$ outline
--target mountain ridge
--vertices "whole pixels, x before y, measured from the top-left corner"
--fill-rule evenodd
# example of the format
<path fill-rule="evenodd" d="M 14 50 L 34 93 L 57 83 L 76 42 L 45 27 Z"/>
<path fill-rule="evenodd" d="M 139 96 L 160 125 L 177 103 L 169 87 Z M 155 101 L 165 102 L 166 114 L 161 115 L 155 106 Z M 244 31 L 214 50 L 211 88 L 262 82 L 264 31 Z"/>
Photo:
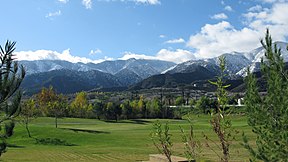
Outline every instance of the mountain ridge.
<path fill-rule="evenodd" d="M 49 85 L 58 86 L 59 91 L 66 93 L 73 93 L 80 90 L 88 90 L 100 88 L 110 89 L 116 87 L 131 87 L 131 89 L 138 89 L 160 87 L 174 87 L 183 84 L 192 84 L 202 80 L 212 79 L 219 74 L 220 70 L 218 65 L 218 61 L 217 57 L 207 59 L 191 60 L 178 64 L 165 61 L 156 60 L 132 59 L 127 60 L 105 61 L 99 64 L 87 63 L 72 63 L 67 61 L 55 60 L 22 61 L 19 62 L 28 69 L 27 74 L 22 87 L 29 91 L 38 91 L 41 86 L 47 87 Z M 247 67 L 250 66 L 252 72 L 256 72 L 260 70 L 260 63 L 261 57 L 264 57 L 265 50 L 262 46 L 249 52 L 234 52 L 222 54 L 226 59 L 227 70 L 228 78 L 233 79 L 240 79 L 245 75 Z M 288 61 L 288 52 L 286 48 L 288 44 L 284 42 L 275 42 L 282 50 L 283 57 L 285 61 Z M 67 81 L 67 85 L 63 84 Z"/>

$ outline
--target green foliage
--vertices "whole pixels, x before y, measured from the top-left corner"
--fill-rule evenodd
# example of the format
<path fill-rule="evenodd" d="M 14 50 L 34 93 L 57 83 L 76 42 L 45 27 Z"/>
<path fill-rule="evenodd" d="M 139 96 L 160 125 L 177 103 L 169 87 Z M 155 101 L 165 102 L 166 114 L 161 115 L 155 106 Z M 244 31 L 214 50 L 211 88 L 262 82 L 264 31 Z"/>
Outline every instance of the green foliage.
<path fill-rule="evenodd" d="M 87 93 L 85 92 L 80 92 L 78 93 L 77 93 L 75 98 L 74 101 L 72 101 L 70 109 L 70 115 L 74 117 L 78 117 L 87 118 L 91 116 L 93 108 L 92 104 L 89 104 L 87 98 Z"/>
<path fill-rule="evenodd" d="M 28 137 L 32 137 L 29 129 L 29 124 L 32 119 L 36 118 L 39 113 L 39 109 L 37 109 L 36 104 L 34 100 L 34 99 L 30 98 L 32 99 L 29 99 L 25 101 L 21 104 L 21 108 L 20 119 L 25 125 L 26 130 L 28 135 Z"/>
<path fill-rule="evenodd" d="M 57 121 L 59 117 L 63 116 L 66 111 L 67 111 L 68 103 L 67 98 L 61 94 L 59 95 L 55 92 L 52 86 L 48 88 L 42 88 L 41 92 L 39 92 L 36 96 L 36 100 L 38 104 L 43 115 L 54 117 L 55 117 L 55 125 L 56 129 L 58 127 L 58 123 Z"/>
<path fill-rule="evenodd" d="M 205 113 L 203 114 L 212 113 L 210 112 L 214 110 L 213 109 L 215 106 L 214 101 L 210 99 L 206 96 L 202 96 L 199 100 L 196 101 L 195 108 L 194 112 L 199 113 Z"/>
<path fill-rule="evenodd" d="M 13 130 L 15 125 L 13 119 L 18 115 L 20 110 L 21 92 L 18 90 L 21 83 L 25 76 L 25 72 L 24 68 L 20 65 L 20 72 L 19 69 L 18 63 L 14 61 L 13 54 L 15 50 L 15 42 L 7 41 L 4 48 L 0 45 L 0 109 L 1 113 L 0 120 L 0 157 L 6 150 L 7 144 L 5 140 L 13 135 Z"/>
<path fill-rule="evenodd" d="M 93 111 L 96 116 L 99 120 L 104 118 L 105 114 L 105 111 L 104 104 L 101 100 L 101 102 L 94 102 L 93 105 Z"/>
<path fill-rule="evenodd" d="M 159 118 L 161 116 L 160 103 L 158 99 L 154 98 L 154 99 L 147 102 L 147 110 L 150 118 Z"/>
<path fill-rule="evenodd" d="M 252 160 L 258 159 L 265 161 L 287 161 L 288 149 L 288 87 L 287 72 L 284 68 L 284 62 L 281 53 L 281 49 L 278 49 L 276 44 L 273 45 L 271 36 L 268 29 L 267 30 L 265 40 L 261 40 L 261 44 L 265 49 L 265 60 L 262 58 L 261 65 L 261 71 L 263 76 L 267 83 L 267 94 L 261 98 L 257 87 L 257 82 L 255 78 L 248 68 L 248 75 L 245 80 L 247 88 L 245 99 L 245 103 L 247 111 L 248 123 L 252 127 L 252 131 L 257 135 L 256 148 L 252 147 L 248 142 L 248 138 L 244 135 L 243 141 L 244 141 L 243 145 L 252 155 Z"/>
<path fill-rule="evenodd" d="M 220 159 L 220 161 L 227 162 L 229 161 L 230 155 L 230 146 L 233 139 L 232 136 L 232 123 L 230 117 L 229 119 L 229 114 L 226 113 L 226 107 L 228 103 L 229 99 L 228 98 L 228 94 L 226 90 L 230 85 L 225 85 L 224 78 L 225 77 L 226 61 L 224 56 L 220 56 L 219 59 L 219 66 L 221 70 L 220 74 L 215 82 L 210 81 L 210 83 L 218 87 L 216 92 L 217 98 L 217 109 L 216 114 L 212 116 L 212 118 L 210 122 L 212 126 L 213 130 L 219 139 L 220 145 L 215 143 L 216 146 L 220 149 L 221 149 L 222 153 L 221 155 L 216 153 Z M 208 136 L 205 136 L 207 140 L 210 140 Z M 212 147 L 209 148 L 213 149 Z"/>
<path fill-rule="evenodd" d="M 112 102 L 108 102 L 106 105 L 105 112 L 106 119 L 113 119 L 117 121 L 118 121 L 119 118 L 122 112 L 121 108 L 119 104 L 116 104 Z"/>
<path fill-rule="evenodd" d="M 120 106 L 120 107 L 122 111 L 122 118 L 127 119 L 131 119 L 132 115 L 132 107 L 130 105 L 129 100 L 125 100 Z"/>
<path fill-rule="evenodd" d="M 184 105 L 185 101 L 185 100 L 182 96 L 178 96 L 175 101 L 175 103 L 177 106 Z"/>
<path fill-rule="evenodd" d="M 172 153 L 171 148 L 173 144 L 172 144 L 171 140 L 171 136 L 172 136 L 169 132 L 169 128 L 168 123 L 165 123 L 164 127 L 159 121 L 156 121 L 153 125 L 153 131 L 151 134 L 151 138 L 155 147 L 156 147 L 159 152 L 159 153 L 164 154 L 167 158 L 169 162 L 172 162 L 171 157 Z"/>

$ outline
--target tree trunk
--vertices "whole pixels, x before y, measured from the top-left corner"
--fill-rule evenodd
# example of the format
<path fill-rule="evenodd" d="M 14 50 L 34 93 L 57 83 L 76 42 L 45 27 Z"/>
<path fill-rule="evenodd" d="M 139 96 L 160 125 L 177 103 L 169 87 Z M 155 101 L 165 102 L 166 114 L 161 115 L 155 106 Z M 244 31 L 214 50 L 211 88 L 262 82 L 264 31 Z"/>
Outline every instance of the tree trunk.
<path fill-rule="evenodd" d="M 58 119 L 57 121 L 58 118 L 56 114 L 55 119 L 55 127 L 58 128 Z"/>
<path fill-rule="evenodd" d="M 29 129 L 28 125 L 29 123 L 27 120 L 25 123 L 25 127 L 27 131 L 28 137 L 31 138 L 32 137 L 30 132 Z"/>

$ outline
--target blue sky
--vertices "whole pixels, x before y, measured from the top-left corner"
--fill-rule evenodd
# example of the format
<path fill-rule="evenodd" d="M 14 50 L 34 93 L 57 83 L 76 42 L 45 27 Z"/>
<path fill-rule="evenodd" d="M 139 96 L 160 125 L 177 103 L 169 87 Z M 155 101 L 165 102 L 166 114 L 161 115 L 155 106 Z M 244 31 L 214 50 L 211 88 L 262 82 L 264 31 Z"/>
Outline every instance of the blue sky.
<path fill-rule="evenodd" d="M 22 60 L 59 59 L 74 62 L 97 62 L 108 60 L 135 58 L 156 59 L 171 61 L 178 63 L 192 59 L 214 57 L 227 52 L 238 51 L 249 51 L 259 46 L 259 40 L 263 37 L 267 26 L 271 31 L 274 40 L 287 41 L 288 31 L 288 0 L 282 0 L 24 0 L 2 0 L 1 5 L 1 11 L 0 39 L 2 46 L 7 39 L 17 42 L 17 59 Z"/>

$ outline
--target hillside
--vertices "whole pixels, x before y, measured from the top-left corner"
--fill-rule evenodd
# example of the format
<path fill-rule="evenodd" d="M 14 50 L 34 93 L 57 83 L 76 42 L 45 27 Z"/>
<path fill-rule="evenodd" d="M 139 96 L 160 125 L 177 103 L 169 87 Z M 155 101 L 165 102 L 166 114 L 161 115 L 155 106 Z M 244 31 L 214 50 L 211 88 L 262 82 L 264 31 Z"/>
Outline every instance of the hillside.
<path fill-rule="evenodd" d="M 48 72 L 38 73 L 26 76 L 21 86 L 23 88 L 26 95 L 30 95 L 36 93 L 40 91 L 42 87 L 46 87 L 53 86 L 55 90 L 59 93 L 73 93 L 81 91 L 86 91 L 97 88 L 102 88 L 121 87 L 123 84 L 114 76 L 110 74 L 94 70 L 93 71 L 81 72 L 69 70 L 55 70 Z"/>

